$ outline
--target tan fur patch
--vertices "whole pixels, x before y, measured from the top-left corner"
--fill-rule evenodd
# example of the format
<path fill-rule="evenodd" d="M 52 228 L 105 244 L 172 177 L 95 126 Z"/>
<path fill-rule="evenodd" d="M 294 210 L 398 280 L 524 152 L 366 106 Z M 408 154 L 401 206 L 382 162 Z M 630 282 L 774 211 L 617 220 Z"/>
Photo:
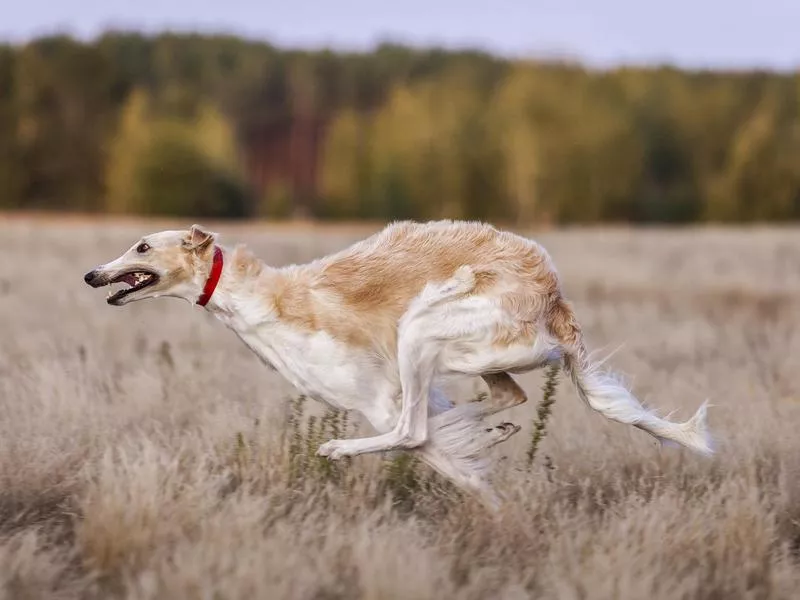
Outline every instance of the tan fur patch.
<path fill-rule="evenodd" d="M 548 256 L 538 244 L 524 238 L 481 223 L 442 221 L 422 224 L 407 222 L 393 224 L 376 234 L 340 252 L 306 265 L 277 270 L 263 283 L 265 292 L 272 297 L 276 313 L 281 320 L 307 330 L 322 330 L 350 345 L 368 348 L 387 357 L 395 356 L 398 322 L 412 301 L 429 282 L 442 282 L 450 278 L 460 266 L 469 265 L 474 272 L 476 283 L 473 293 L 495 298 L 509 314 L 514 326 L 498 332 L 495 341 L 502 344 L 535 339 L 537 325 L 545 318 L 547 305 L 559 296 L 558 282 Z M 248 256 L 237 251 L 237 274 L 243 277 L 257 276 L 260 272 Z"/>

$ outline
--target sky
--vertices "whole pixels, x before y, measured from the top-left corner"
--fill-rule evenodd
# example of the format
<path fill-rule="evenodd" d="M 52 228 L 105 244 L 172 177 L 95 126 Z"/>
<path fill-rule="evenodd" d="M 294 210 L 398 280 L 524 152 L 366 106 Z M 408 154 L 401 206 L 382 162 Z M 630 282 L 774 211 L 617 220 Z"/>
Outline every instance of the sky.
<path fill-rule="evenodd" d="M 0 0 L 0 39 L 19 43 L 43 33 L 66 32 L 82 38 L 91 38 L 109 27 L 120 29 L 198 31 L 231 33 L 290 47 L 327 47 L 365 50 L 384 40 L 415 44 L 482 48 L 505 56 L 570 58 L 599 68 L 624 64 L 671 64 L 688 67 L 738 69 L 749 68 L 800 69 L 800 0 L 664 0 L 660 1 L 630 0 L 241 0 Z"/>

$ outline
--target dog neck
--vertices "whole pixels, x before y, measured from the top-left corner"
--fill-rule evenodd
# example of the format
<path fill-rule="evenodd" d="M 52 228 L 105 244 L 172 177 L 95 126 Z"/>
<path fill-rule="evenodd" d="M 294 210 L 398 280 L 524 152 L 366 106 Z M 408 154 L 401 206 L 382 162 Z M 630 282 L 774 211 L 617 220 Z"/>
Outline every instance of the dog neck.
<path fill-rule="evenodd" d="M 280 283 L 283 279 L 280 270 L 268 266 L 241 245 L 231 250 L 218 245 L 214 251 L 219 253 L 219 258 L 212 267 L 201 299 L 209 292 L 206 304 L 202 305 L 198 299 L 197 304 L 202 306 L 231 328 L 240 332 L 277 319 L 274 299 L 276 291 L 281 288 Z M 209 290 L 215 264 L 219 271 L 216 284 Z"/>

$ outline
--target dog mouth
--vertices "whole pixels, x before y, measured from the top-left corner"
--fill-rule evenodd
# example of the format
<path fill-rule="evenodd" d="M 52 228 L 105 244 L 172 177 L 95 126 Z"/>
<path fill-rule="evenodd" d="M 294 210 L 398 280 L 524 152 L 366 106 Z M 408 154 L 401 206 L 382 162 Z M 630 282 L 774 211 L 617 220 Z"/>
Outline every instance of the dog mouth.
<path fill-rule="evenodd" d="M 109 285 L 121 284 L 129 286 L 118 290 L 111 289 L 108 294 L 106 300 L 108 304 L 117 305 L 124 298 L 129 295 L 147 288 L 155 284 L 159 281 L 159 277 L 156 273 L 146 270 L 139 269 L 118 275 L 109 281 Z"/>

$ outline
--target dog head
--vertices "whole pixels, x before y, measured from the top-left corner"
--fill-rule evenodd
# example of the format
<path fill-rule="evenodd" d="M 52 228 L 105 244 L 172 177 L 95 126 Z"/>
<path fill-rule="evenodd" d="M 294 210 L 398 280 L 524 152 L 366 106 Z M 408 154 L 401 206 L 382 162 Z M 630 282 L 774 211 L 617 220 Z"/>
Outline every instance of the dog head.
<path fill-rule="evenodd" d="M 187 231 L 164 231 L 148 235 L 142 238 L 117 259 L 93 269 L 84 276 L 84 282 L 95 288 L 119 283 L 128 286 L 116 291 L 111 291 L 106 299 L 109 304 L 119 306 L 135 301 L 162 296 L 182 298 L 194 304 L 201 295 L 212 264 L 216 234 L 204 231 L 197 224 Z"/>

